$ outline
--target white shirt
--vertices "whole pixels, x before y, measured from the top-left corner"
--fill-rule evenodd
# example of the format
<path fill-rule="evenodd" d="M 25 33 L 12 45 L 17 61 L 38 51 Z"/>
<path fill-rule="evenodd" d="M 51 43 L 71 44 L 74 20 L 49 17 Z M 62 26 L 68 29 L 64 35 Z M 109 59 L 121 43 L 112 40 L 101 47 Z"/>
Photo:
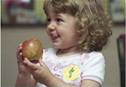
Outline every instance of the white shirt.
<path fill-rule="evenodd" d="M 78 87 L 80 87 L 81 81 L 85 79 L 88 79 L 93 80 L 97 82 L 102 85 L 103 79 L 104 81 L 105 67 L 105 63 L 104 56 L 99 52 L 95 52 L 95 51 L 93 52 L 80 54 L 80 53 L 73 54 L 69 54 L 62 57 L 57 56 L 56 54 L 56 50 L 52 48 L 48 48 L 50 49 L 45 49 L 43 53 L 43 60 L 48 67 L 49 69 L 52 73 L 53 74 L 58 78 L 64 81 L 64 82 L 73 84 L 77 86 Z M 38 82 L 37 87 L 46 87 L 46 86 L 39 83 Z"/>

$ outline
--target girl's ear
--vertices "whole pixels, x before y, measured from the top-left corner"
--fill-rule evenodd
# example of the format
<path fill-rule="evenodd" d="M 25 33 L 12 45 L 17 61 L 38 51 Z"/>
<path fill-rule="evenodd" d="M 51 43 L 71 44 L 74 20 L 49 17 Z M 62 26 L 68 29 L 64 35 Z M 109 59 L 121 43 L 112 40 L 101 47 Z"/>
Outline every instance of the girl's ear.
<path fill-rule="evenodd" d="M 84 40 L 85 42 L 85 40 L 88 36 L 88 32 L 89 34 L 88 29 L 82 29 L 78 32 L 79 38 L 79 43 L 82 43 Z"/>
<path fill-rule="evenodd" d="M 86 37 L 88 34 L 88 29 L 85 29 L 83 28 L 77 31 L 77 32 L 80 37 L 83 37 L 81 36 Z"/>

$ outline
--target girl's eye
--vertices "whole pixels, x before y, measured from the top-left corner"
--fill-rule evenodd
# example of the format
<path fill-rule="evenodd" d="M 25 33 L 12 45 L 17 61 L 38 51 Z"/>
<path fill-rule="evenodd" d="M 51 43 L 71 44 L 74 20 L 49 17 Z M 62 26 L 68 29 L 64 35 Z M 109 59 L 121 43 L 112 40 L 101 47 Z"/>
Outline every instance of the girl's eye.
<path fill-rule="evenodd" d="M 48 17 L 47 22 L 50 22 L 52 20 L 49 18 Z"/>
<path fill-rule="evenodd" d="M 64 21 L 60 18 L 58 18 L 56 19 L 57 23 L 63 22 Z"/>

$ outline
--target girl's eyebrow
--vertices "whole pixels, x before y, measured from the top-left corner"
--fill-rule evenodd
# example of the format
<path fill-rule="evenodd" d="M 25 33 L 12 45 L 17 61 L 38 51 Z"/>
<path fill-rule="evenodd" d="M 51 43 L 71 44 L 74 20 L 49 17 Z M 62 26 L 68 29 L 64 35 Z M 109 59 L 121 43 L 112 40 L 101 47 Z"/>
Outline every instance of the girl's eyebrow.
<path fill-rule="evenodd" d="M 64 16 L 60 13 L 55 15 L 58 17 L 64 18 Z"/>
<path fill-rule="evenodd" d="M 57 13 L 59 14 L 55 14 L 57 15 L 55 16 L 62 17 L 61 14 Z"/>

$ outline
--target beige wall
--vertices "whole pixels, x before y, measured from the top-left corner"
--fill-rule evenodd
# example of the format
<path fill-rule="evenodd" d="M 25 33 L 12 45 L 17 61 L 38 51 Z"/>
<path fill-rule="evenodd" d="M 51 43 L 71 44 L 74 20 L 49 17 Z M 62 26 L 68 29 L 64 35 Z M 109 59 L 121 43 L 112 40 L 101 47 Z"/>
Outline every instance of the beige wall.
<path fill-rule="evenodd" d="M 17 28 L 9 27 L 3 27 L 2 30 L 2 39 L 1 37 L 2 45 L 2 52 L 1 54 L 2 60 L 1 64 L 2 62 L 2 86 L 0 87 L 14 87 L 16 78 L 17 71 L 16 56 L 16 49 L 19 43 L 29 38 L 34 37 L 34 36 L 40 38 L 38 39 L 42 39 L 44 47 L 47 48 L 47 47 L 51 47 L 51 43 L 50 43 L 48 38 L 43 28 L 41 27 L 21 27 L 23 28 L 15 27 Z M 105 78 L 104 87 L 120 87 L 119 71 L 118 60 L 118 59 L 116 39 L 121 33 L 124 33 L 124 27 L 122 26 L 115 26 L 117 27 L 113 27 L 113 34 L 111 38 L 110 39 L 109 45 L 104 48 L 103 52 L 106 58 L 106 74 Z"/>

